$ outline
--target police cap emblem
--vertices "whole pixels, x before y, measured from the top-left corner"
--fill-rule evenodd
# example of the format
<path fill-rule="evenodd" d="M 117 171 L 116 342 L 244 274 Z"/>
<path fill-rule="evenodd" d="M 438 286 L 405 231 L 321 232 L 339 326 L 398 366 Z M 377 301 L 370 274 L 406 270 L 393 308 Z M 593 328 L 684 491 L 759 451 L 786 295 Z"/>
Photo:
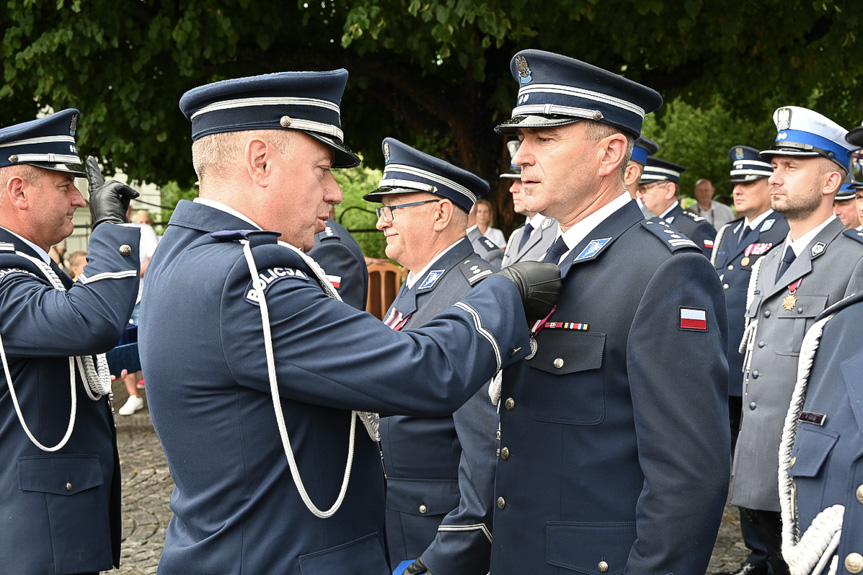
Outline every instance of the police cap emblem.
<path fill-rule="evenodd" d="M 784 107 L 777 110 L 776 114 L 776 125 L 778 130 L 781 131 L 789 129 L 790 125 L 791 117 L 791 109 Z"/>
<path fill-rule="evenodd" d="M 384 152 L 385 163 L 388 163 L 390 159 L 390 153 L 389 142 L 384 142 L 383 152 Z"/>
<path fill-rule="evenodd" d="M 515 64 L 520 76 L 520 83 L 525 84 L 530 83 L 532 80 L 531 71 L 528 65 L 526 58 L 520 55 L 515 57 Z"/>
<path fill-rule="evenodd" d="M 70 136 L 74 136 L 76 132 L 77 126 L 79 119 L 79 115 L 77 114 L 73 114 L 71 118 L 70 123 L 69 132 Z"/>
<path fill-rule="evenodd" d="M 738 146 L 735 150 L 735 159 L 740 160 L 744 159 L 744 151 L 742 147 Z M 736 164 L 734 169 L 738 169 L 740 168 L 736 168 Z"/>

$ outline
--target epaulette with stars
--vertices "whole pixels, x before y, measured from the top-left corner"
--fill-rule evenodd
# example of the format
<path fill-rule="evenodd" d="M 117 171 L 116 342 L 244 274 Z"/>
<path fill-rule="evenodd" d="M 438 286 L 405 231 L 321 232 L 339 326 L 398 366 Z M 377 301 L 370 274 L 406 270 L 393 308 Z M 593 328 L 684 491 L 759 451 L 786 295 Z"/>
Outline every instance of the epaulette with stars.
<path fill-rule="evenodd" d="M 700 248 L 694 242 L 662 220 L 656 217 L 644 221 L 641 225 L 662 241 L 662 243 L 667 246 L 672 253 L 682 249 L 695 249 L 700 251 Z"/>
<path fill-rule="evenodd" d="M 844 235 L 861 243 L 863 243 L 863 231 L 859 230 L 855 228 L 856 229 L 848 229 L 843 232 Z"/>
<path fill-rule="evenodd" d="M 683 210 L 683 214 L 691 218 L 691 219 L 696 222 L 705 221 L 707 220 L 705 218 L 687 210 Z"/>
<path fill-rule="evenodd" d="M 486 277 L 494 273 L 494 268 L 485 260 L 478 256 L 476 257 L 469 257 L 460 264 L 459 268 L 471 286 L 474 285 Z"/>

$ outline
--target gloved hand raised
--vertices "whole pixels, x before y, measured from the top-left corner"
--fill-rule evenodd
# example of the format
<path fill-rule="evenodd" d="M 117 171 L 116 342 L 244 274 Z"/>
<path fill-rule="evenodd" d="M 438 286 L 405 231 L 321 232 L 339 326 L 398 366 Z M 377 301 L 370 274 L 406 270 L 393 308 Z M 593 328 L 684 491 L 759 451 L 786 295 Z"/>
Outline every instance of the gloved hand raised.
<path fill-rule="evenodd" d="M 139 196 L 138 192 L 129 186 L 115 180 L 104 182 L 97 160 L 92 156 L 88 156 L 85 165 L 85 169 L 89 185 L 89 207 L 91 215 L 93 228 L 103 222 L 116 223 L 127 223 L 126 214 L 131 200 Z"/>
<path fill-rule="evenodd" d="M 562 286 L 560 274 L 560 270 L 557 265 L 550 263 L 522 261 L 506 267 L 495 274 L 505 277 L 514 283 L 520 292 L 524 306 L 527 319 L 533 321 L 546 318 L 555 305 Z"/>

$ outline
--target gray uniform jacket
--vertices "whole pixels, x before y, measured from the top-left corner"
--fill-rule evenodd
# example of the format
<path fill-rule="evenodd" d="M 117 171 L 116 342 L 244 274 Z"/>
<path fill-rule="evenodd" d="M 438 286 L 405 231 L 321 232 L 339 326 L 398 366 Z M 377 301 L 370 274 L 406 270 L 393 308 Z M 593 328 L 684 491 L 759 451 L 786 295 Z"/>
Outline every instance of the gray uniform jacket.
<path fill-rule="evenodd" d="M 837 219 L 825 227 L 810 243 L 805 253 L 797 258 L 776 282 L 776 276 L 785 248 L 780 246 L 761 258 L 757 271 L 753 271 L 747 310 L 749 349 L 744 364 L 743 410 L 739 437 L 734 456 L 734 471 L 730 500 L 733 505 L 756 510 L 779 511 L 778 484 L 778 454 L 783 425 L 796 379 L 800 348 L 806 331 L 824 309 L 863 287 L 863 237 L 855 229 L 844 233 L 844 225 Z M 793 297 L 788 288 L 801 279 Z"/>
<path fill-rule="evenodd" d="M 557 236 L 559 227 L 558 221 L 553 218 L 546 217 L 541 223 L 539 228 L 532 231 L 531 235 L 523 249 L 519 249 L 524 227 L 522 226 L 515 230 L 510 237 L 503 256 L 501 268 L 522 261 L 540 261 Z"/>

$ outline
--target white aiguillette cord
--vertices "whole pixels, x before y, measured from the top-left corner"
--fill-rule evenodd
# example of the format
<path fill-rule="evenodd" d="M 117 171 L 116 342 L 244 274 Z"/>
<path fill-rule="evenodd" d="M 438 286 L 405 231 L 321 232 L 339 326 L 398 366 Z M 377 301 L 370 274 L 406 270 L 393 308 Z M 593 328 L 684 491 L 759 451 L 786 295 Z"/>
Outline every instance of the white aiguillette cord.
<path fill-rule="evenodd" d="M 38 441 L 32 433 L 26 423 L 18 402 L 1 337 L 0 338 L 0 356 L 12 400 L 20 423 L 31 442 L 41 450 L 47 452 L 56 452 L 65 446 L 73 432 L 77 410 L 77 399 L 75 369 L 75 360 L 86 384 L 84 388 L 90 398 L 95 401 L 111 392 L 111 383 L 108 365 L 104 354 L 97 355 L 95 364 L 92 356 L 77 357 L 69 356 L 69 364 L 71 399 L 70 419 L 64 436 L 59 443 L 52 447 L 47 447 Z M 66 290 L 57 274 L 42 260 L 17 251 L 16 254 L 29 260 L 34 263 L 51 283 L 54 288 L 65 292 Z"/>
<path fill-rule="evenodd" d="M 826 568 L 839 544 L 841 535 L 844 511 L 844 505 L 837 504 L 823 510 L 814 518 L 804 534 L 800 537 L 795 501 L 796 497 L 793 479 L 789 474 L 792 452 L 799 425 L 799 419 L 805 402 L 809 376 L 825 325 L 833 316 L 832 314 L 815 323 L 807 332 L 802 343 L 798 361 L 798 376 L 785 420 L 779 451 L 778 481 L 782 523 L 782 554 L 792 575 L 818 575 Z M 829 573 L 835 573 L 835 563 L 831 567 Z"/>
<path fill-rule="evenodd" d="M 276 373 L 268 308 L 264 292 L 265 284 L 259 277 L 257 266 L 253 256 L 250 242 L 246 239 L 240 239 L 260 307 L 270 388 L 277 424 L 292 477 L 303 502 L 312 514 L 323 519 L 331 517 L 337 512 L 343 502 L 348 487 L 354 454 L 356 422 L 358 416 L 362 420 L 372 440 L 379 441 L 380 437 L 378 430 L 379 423 L 378 414 L 352 411 L 348 453 L 344 476 L 338 497 L 329 510 L 322 511 L 312 502 L 301 479 L 285 424 L 284 415 L 281 405 Z M 316 275 L 328 296 L 341 301 L 339 295 L 328 280 L 319 265 L 295 247 L 280 241 L 279 245 L 288 248 L 299 255 Z"/>

